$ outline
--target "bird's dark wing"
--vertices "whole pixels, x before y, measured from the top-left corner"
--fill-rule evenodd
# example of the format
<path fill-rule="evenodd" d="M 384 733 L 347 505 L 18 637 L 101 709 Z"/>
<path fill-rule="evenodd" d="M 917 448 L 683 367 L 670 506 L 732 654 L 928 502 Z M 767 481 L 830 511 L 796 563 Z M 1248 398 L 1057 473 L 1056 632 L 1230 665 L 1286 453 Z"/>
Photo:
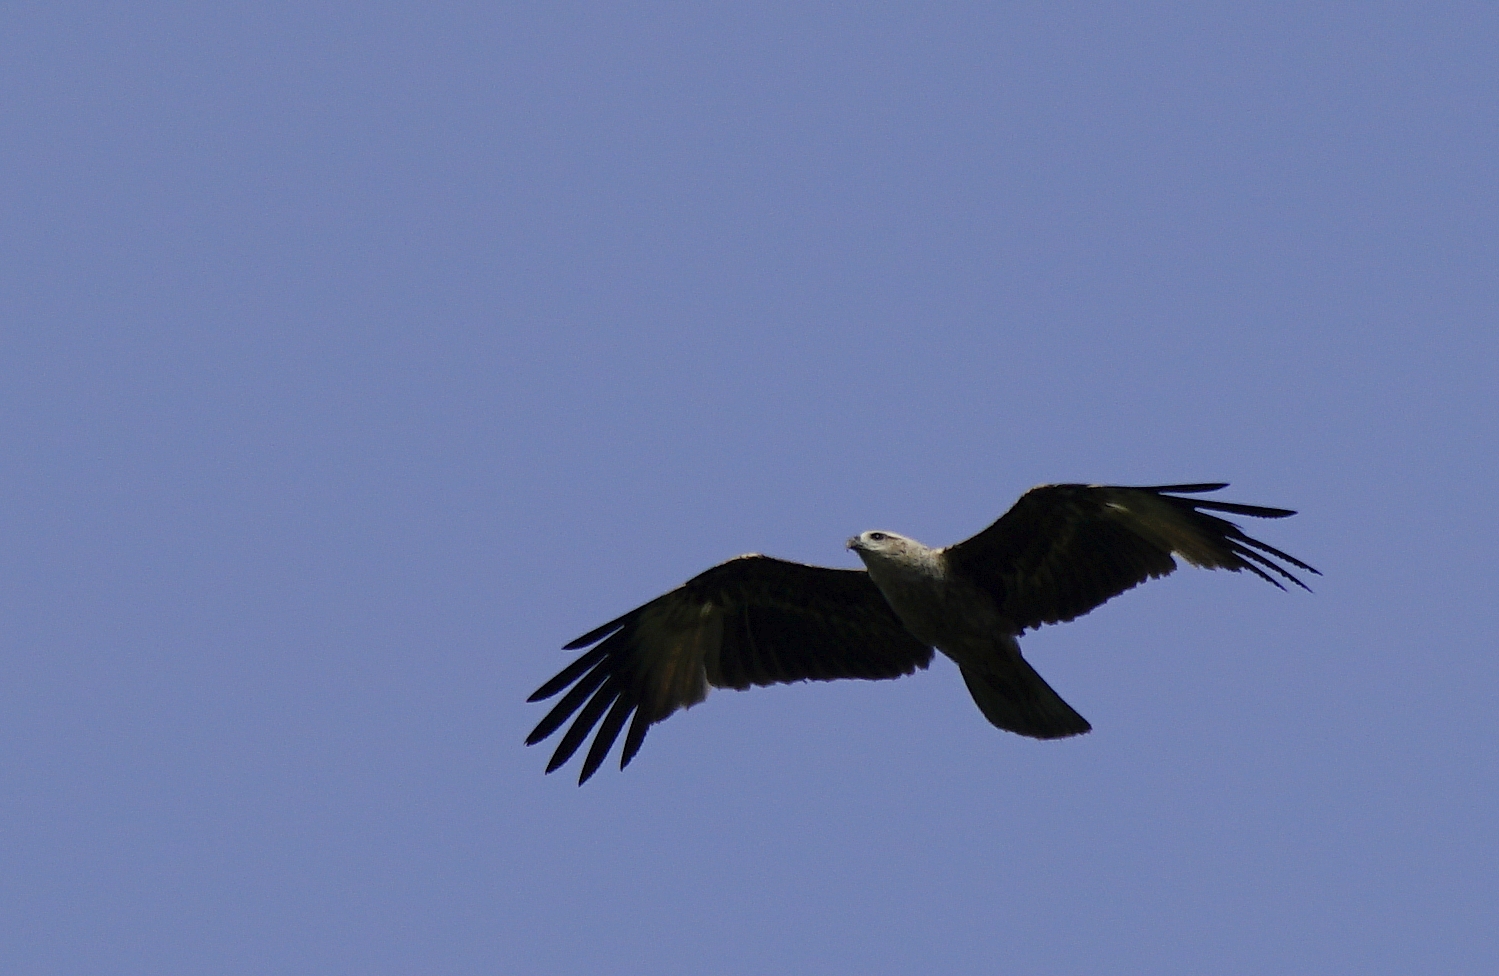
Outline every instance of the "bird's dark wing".
<path fill-rule="evenodd" d="M 896 678 L 928 665 L 934 652 L 905 630 L 865 571 L 817 567 L 749 554 L 718 565 L 671 591 L 565 645 L 569 651 L 593 646 L 528 698 L 537 702 L 572 687 L 526 739 L 528 746 L 546 738 L 577 713 L 548 765 L 547 773 L 567 762 L 602 717 L 603 721 L 581 768 L 580 785 L 595 772 L 633 712 L 621 759 L 623 769 L 638 750 L 650 725 L 705 698 L 710 686 L 737 688 L 807 680 Z"/>
<path fill-rule="evenodd" d="M 1281 562 L 1315 574 L 1313 567 L 1243 533 L 1236 525 L 1208 511 L 1273 519 L 1294 515 L 1294 511 L 1175 496 L 1216 491 L 1227 483 L 1140 487 L 1048 485 L 1031 489 L 1000 519 L 974 537 L 942 550 L 948 565 L 997 598 L 1004 617 L 1020 630 L 1073 619 L 1145 580 L 1171 573 L 1176 567 L 1173 554 L 1200 568 L 1250 571 L 1280 587 L 1276 576 L 1306 588 Z"/>

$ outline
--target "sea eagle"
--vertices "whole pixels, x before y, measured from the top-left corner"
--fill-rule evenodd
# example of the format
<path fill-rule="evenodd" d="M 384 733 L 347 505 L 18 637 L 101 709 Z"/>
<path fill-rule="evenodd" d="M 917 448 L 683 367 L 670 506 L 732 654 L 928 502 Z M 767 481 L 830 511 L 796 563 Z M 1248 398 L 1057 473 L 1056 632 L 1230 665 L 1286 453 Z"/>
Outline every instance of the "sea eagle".
<path fill-rule="evenodd" d="M 1016 638 L 1029 629 L 1074 619 L 1144 581 L 1174 571 L 1176 555 L 1201 568 L 1250 571 L 1284 590 L 1275 576 L 1309 589 L 1276 559 L 1316 575 L 1315 568 L 1243 533 L 1236 525 L 1207 511 L 1270 519 L 1295 515 L 1295 511 L 1178 496 L 1217 491 L 1227 483 L 1140 487 L 1068 484 L 1033 487 L 1001 518 L 969 540 L 935 550 L 891 531 L 867 531 L 847 540 L 866 570 L 824 568 L 750 553 L 730 560 L 565 645 L 566 651 L 591 647 L 528 698 L 535 703 L 572 687 L 527 737 L 527 745 L 543 741 L 577 713 L 551 759 L 547 773 L 563 765 L 603 719 L 582 766 L 579 785 L 592 777 L 633 712 L 621 757 L 621 770 L 635 757 L 650 726 L 705 699 L 710 686 L 736 688 L 809 680 L 896 678 L 927 667 L 936 648 L 956 662 L 979 710 L 996 727 L 1041 740 L 1087 733 L 1092 726 L 1054 691 L 1023 658 Z"/>

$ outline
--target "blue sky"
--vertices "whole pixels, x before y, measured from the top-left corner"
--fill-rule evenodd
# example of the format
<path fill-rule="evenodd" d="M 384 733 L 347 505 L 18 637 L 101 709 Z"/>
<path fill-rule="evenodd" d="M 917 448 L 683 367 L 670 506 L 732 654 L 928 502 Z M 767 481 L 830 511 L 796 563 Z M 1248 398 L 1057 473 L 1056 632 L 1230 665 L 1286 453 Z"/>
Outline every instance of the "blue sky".
<path fill-rule="evenodd" d="M 0 953 L 17 973 L 1318 973 L 1478 972 L 1499 957 L 1493 488 L 1499 468 L 1497 12 L 1488 4 L 146 4 L 11 4 L 2 48 L 0 486 L 5 495 L 0 681 Z M 1301 510 L 1254 533 L 1322 569 L 1313 594 L 1280 592 L 1247 575 L 1179 573 L 1023 642 L 1030 660 L 1096 730 L 1068 742 L 1033 742 L 989 727 L 945 659 L 913 678 L 725 692 L 655 728 L 628 772 L 609 764 L 582 790 L 520 742 L 545 710 L 523 698 L 568 660 L 560 645 L 727 557 L 747 551 L 849 567 L 844 538 L 889 527 L 935 545 L 965 539 L 1040 481 L 1156 483 L 1231 480 L 1226 498 Z"/>

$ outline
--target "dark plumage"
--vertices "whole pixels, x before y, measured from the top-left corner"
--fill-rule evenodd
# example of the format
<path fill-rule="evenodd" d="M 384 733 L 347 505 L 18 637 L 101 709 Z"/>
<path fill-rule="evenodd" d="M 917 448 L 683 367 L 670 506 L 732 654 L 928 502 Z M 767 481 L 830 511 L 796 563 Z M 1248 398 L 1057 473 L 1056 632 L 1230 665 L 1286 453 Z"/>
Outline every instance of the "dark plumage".
<path fill-rule="evenodd" d="M 1015 638 L 1029 628 L 1071 620 L 1145 580 L 1173 572 L 1176 555 L 1201 568 L 1247 570 L 1280 587 L 1279 578 L 1307 588 L 1284 564 L 1315 574 L 1313 567 L 1243 533 L 1235 524 L 1208 512 L 1267 518 L 1291 516 L 1290 510 L 1180 497 L 1227 487 L 1219 483 L 1131 488 L 1077 485 L 1040 486 L 1026 493 L 1004 516 L 974 537 L 944 549 L 932 549 L 894 533 L 870 531 L 848 541 L 868 570 L 822 568 L 753 554 L 731 560 L 565 645 L 569 651 L 592 647 L 531 695 L 533 703 L 570 689 L 532 731 L 526 744 L 540 742 L 573 718 L 546 770 L 564 765 L 597 725 L 578 783 L 592 776 L 629 720 L 620 766 L 625 768 L 639 749 L 650 725 L 705 698 L 710 686 L 737 688 L 805 680 L 895 678 L 928 666 L 935 647 L 957 662 L 976 703 L 993 725 L 1028 736 L 1055 739 L 1091 728 L 1023 659 Z"/>

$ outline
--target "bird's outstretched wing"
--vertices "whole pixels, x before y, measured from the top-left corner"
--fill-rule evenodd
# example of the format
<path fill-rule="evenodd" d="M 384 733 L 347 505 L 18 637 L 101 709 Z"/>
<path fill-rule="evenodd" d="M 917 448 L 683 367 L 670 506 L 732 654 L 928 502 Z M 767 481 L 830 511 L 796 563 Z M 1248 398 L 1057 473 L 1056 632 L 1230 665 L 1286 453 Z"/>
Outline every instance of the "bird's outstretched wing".
<path fill-rule="evenodd" d="M 894 678 L 928 666 L 934 651 L 908 633 L 865 571 L 824 568 L 748 554 L 711 568 L 683 585 L 567 644 L 568 651 L 593 646 L 527 699 L 540 701 L 572 687 L 526 739 L 528 745 L 542 741 L 577 713 L 550 761 L 547 773 L 567 762 L 602 717 L 602 722 L 583 763 L 579 785 L 593 775 L 633 712 L 633 719 L 622 750 L 621 769 L 633 759 L 651 725 L 705 698 L 710 686 L 737 688 L 807 680 Z"/>
<path fill-rule="evenodd" d="M 1004 617 L 1020 630 L 1071 620 L 1148 579 L 1169 574 L 1177 567 L 1173 555 L 1202 568 L 1250 571 L 1280 587 L 1278 576 L 1305 589 L 1306 585 L 1281 563 L 1317 574 L 1311 566 L 1243 533 L 1236 525 L 1208 511 L 1272 519 L 1294 515 L 1290 510 L 1175 496 L 1216 491 L 1227 483 L 1126 487 L 1069 484 L 1039 486 L 1027 492 L 1005 515 L 974 537 L 942 550 L 949 565 L 996 598 Z"/>

